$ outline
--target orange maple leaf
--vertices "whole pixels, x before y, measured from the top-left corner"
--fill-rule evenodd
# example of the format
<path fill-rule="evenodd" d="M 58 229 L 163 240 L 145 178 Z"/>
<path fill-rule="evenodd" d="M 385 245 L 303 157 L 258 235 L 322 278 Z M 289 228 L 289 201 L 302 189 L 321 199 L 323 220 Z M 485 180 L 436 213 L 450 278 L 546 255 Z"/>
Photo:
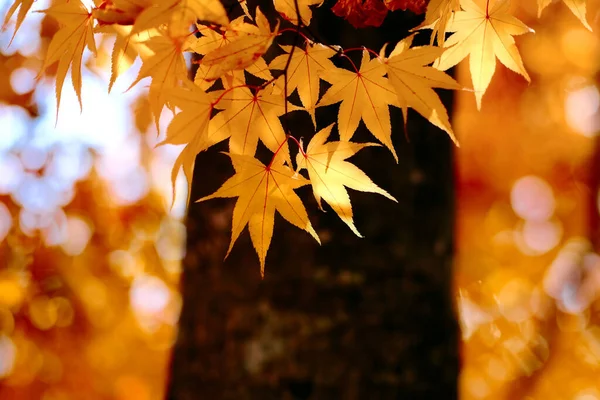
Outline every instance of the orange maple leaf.
<path fill-rule="evenodd" d="M 372 182 L 370 178 L 357 167 L 345 160 L 366 147 L 379 145 L 371 143 L 355 143 L 344 141 L 326 142 L 331 132 L 333 123 L 314 135 L 307 147 L 306 152 L 299 152 L 296 159 L 298 170 L 306 168 L 310 178 L 315 198 L 321 209 L 321 199 L 324 199 L 357 236 L 362 237 L 355 226 L 353 220 L 353 215 L 350 200 L 346 187 L 359 191 L 377 193 L 397 202 L 395 198 Z"/>
<path fill-rule="evenodd" d="M 255 154 L 259 138 L 266 147 L 273 152 L 279 152 L 286 160 L 290 160 L 287 138 L 279 117 L 285 113 L 286 109 L 285 102 L 287 101 L 282 93 L 276 93 L 274 85 L 270 85 L 256 93 L 251 92 L 247 87 L 237 87 L 229 90 L 222 97 L 216 107 L 225 107 L 224 111 L 217 115 L 219 123 L 209 126 L 210 134 L 223 135 L 230 138 L 229 145 L 230 153 L 252 156 Z M 288 112 L 298 108 L 288 103 Z M 238 168 L 234 161 L 234 167 Z"/>
<path fill-rule="evenodd" d="M 255 20 L 257 25 L 244 24 L 250 27 L 241 35 L 237 39 L 232 41 L 209 52 L 202 58 L 201 65 L 212 67 L 205 74 L 204 79 L 209 80 L 213 80 L 219 78 L 226 72 L 234 70 L 242 70 L 249 67 L 259 59 L 268 49 L 272 43 L 278 32 L 279 22 L 272 32 L 269 22 L 257 7 Z"/>
<path fill-rule="evenodd" d="M 167 90 L 178 86 L 179 83 L 186 80 L 188 72 L 187 67 L 183 53 L 188 50 L 193 37 L 188 35 L 180 37 L 172 38 L 168 36 L 158 35 L 151 38 L 142 43 L 151 51 L 141 55 L 143 63 L 136 80 L 130 86 L 130 88 L 137 84 L 140 80 L 146 77 L 151 77 L 152 81 L 149 90 L 149 99 L 152 111 L 155 118 L 157 130 L 161 112 L 166 102 L 165 94 Z"/>
<path fill-rule="evenodd" d="M 81 73 L 82 55 L 87 46 L 95 55 L 96 49 L 93 33 L 93 20 L 92 15 L 80 0 L 62 2 L 42 11 L 57 20 L 61 27 L 50 43 L 41 71 L 43 71 L 55 62 L 59 62 L 56 78 L 57 115 L 60 104 L 62 88 L 70 66 L 72 81 L 81 109 L 82 107 L 81 94 L 82 77 Z"/>
<path fill-rule="evenodd" d="M 16 0 L 11 6 L 6 14 L 2 29 L 3 30 L 7 29 L 8 24 L 16 11 L 18 7 L 20 12 L 18 12 L 14 31 L 8 46 L 10 46 L 16 34 L 24 20 L 28 12 L 31 8 L 33 4 L 34 0 Z"/>
<path fill-rule="evenodd" d="M 396 94 L 393 88 L 384 76 L 386 72 L 385 67 L 376 59 L 371 60 L 367 51 L 363 51 L 361 64 L 357 72 L 339 68 L 330 69 L 323 72 L 320 77 L 332 84 L 319 102 L 318 106 L 325 106 L 341 102 L 338 117 L 338 126 L 340 137 L 343 141 L 349 141 L 357 129 L 361 118 L 371 133 L 390 150 L 397 162 L 398 159 L 391 141 L 391 127 L 389 105 L 399 106 Z"/>
<path fill-rule="evenodd" d="M 242 166 L 235 175 L 228 180 L 215 193 L 197 200 L 202 201 L 218 197 L 238 197 L 233 211 L 232 236 L 226 257 L 228 256 L 235 242 L 246 225 L 248 225 L 252 242 L 259 257 L 261 268 L 261 276 L 264 277 L 264 271 L 266 255 L 269 248 L 273 232 L 275 211 L 292 224 L 306 231 L 320 243 L 318 236 L 311 224 L 303 203 L 294 190 L 310 182 L 296 173 L 288 167 L 282 164 L 281 159 L 276 157 L 274 161 L 266 166 L 251 156 L 230 154 L 233 163 Z"/>

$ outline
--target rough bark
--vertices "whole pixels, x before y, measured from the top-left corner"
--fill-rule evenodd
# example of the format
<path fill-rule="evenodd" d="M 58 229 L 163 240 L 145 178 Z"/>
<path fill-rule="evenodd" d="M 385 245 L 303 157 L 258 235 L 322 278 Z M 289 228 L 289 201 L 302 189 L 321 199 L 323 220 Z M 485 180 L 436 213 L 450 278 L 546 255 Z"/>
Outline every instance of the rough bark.
<path fill-rule="evenodd" d="M 307 234 L 277 218 L 264 280 L 260 279 L 258 261 L 247 232 L 241 236 L 228 259 L 222 261 L 230 239 L 230 220 L 234 200 L 215 200 L 190 206 L 188 218 L 188 242 L 182 281 L 183 307 L 171 367 L 168 400 L 210 399 L 450 399 L 457 398 L 458 362 L 458 330 L 452 299 L 453 191 L 452 144 L 446 135 L 413 112 L 409 118 L 409 143 L 402 137 L 402 116 L 393 112 L 392 119 L 399 164 L 384 148 L 367 148 L 353 159 L 378 184 L 398 199 L 399 205 L 374 194 L 351 193 L 357 226 L 366 239 L 358 239 L 331 211 L 324 213 L 317 210 L 308 187 L 300 191 L 316 229 L 324 242 L 321 247 Z M 393 42 L 405 34 L 397 26 L 412 27 L 419 22 L 407 14 L 395 13 L 382 29 L 357 32 L 322 8 L 317 15 L 316 28 L 327 42 L 349 46 L 366 45 L 377 50 L 384 41 Z M 216 152 L 208 152 L 197 158 L 191 199 L 195 199 L 216 189 L 233 173 L 228 158 Z M 320 128 L 336 119 L 335 106 L 319 111 Z M 308 127 L 305 120 L 294 121 L 293 128 Z M 369 135 L 361 132 L 357 139 L 369 140 Z M 445 102 L 448 107 L 451 94 L 445 93 Z"/>

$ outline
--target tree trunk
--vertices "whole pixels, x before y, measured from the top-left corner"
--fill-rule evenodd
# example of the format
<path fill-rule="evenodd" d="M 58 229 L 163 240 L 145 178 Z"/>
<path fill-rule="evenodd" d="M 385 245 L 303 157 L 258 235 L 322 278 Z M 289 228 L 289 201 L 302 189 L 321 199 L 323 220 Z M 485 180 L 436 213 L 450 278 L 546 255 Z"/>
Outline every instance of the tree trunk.
<path fill-rule="evenodd" d="M 411 111 L 408 124 L 409 144 L 403 136 L 401 113 L 391 112 L 398 165 L 384 148 L 367 148 L 352 159 L 380 186 L 398 199 L 399 205 L 377 195 L 350 192 L 357 227 L 366 238 L 357 238 L 331 209 L 323 214 L 316 207 L 309 187 L 298 191 L 323 242 L 321 247 L 307 234 L 277 217 L 264 280 L 260 279 L 258 259 L 246 232 L 241 236 L 227 260 L 223 261 L 230 239 L 232 198 L 191 204 L 188 217 L 188 241 L 182 281 L 183 307 L 171 367 L 168 400 L 220 399 L 450 399 L 457 398 L 458 364 L 458 330 L 452 297 L 453 202 L 452 144 L 447 135 Z M 312 26 L 330 43 L 350 47 L 364 45 L 377 50 L 385 40 L 393 43 L 406 34 L 398 29 L 399 24 L 409 29 L 419 22 L 403 13 L 394 13 L 383 28 L 355 31 L 332 15 L 327 3 L 319 11 Z M 193 180 L 192 201 L 217 189 L 233 172 L 228 157 L 213 151 L 198 156 Z M 316 115 L 320 128 L 336 120 L 337 107 L 326 107 Z M 302 120 L 291 125 L 297 138 L 311 126 Z M 370 134 L 359 131 L 357 141 L 372 141 Z M 452 94 L 443 93 L 447 107 Z"/>

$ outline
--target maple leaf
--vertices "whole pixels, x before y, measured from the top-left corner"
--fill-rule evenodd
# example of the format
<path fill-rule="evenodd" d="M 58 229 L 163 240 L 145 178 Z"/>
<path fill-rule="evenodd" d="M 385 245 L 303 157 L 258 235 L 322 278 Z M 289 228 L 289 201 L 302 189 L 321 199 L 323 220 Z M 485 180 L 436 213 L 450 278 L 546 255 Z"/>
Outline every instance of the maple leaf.
<path fill-rule="evenodd" d="M 571 11 L 581 22 L 588 30 L 592 31 L 591 27 L 587 21 L 586 16 L 586 0 L 562 0 L 564 3 Z M 543 11 L 553 0 L 538 0 L 538 19 Z"/>
<path fill-rule="evenodd" d="M 249 10 L 247 2 L 247 0 L 240 0 L 238 3 L 242 9 L 244 13 L 245 17 L 246 16 L 251 20 L 253 20 L 253 18 L 250 13 Z"/>
<path fill-rule="evenodd" d="M 221 32 L 216 31 L 210 27 L 206 27 L 201 25 L 197 25 L 199 33 L 203 35 L 197 39 L 190 46 L 191 50 L 201 55 L 205 55 L 212 52 L 249 34 L 255 34 L 259 31 L 256 26 L 243 22 L 243 17 L 239 17 Z M 207 89 L 214 84 L 214 66 L 209 63 L 200 63 L 197 70 L 194 80 L 195 83 L 205 89 Z M 272 76 L 266 63 L 263 57 L 259 57 L 255 62 L 248 66 L 245 71 L 264 80 L 271 80 Z M 245 79 L 237 79 L 244 78 L 243 72 L 240 74 L 234 74 L 245 70 L 233 70 L 223 73 L 221 77 L 229 83 L 235 82 L 241 84 L 245 84 Z"/>
<path fill-rule="evenodd" d="M 110 34 L 115 34 L 115 40 L 111 54 L 111 74 L 109 82 L 108 91 L 110 93 L 114 84 L 119 76 L 133 65 L 133 63 L 137 58 L 140 51 L 146 56 L 152 54 L 146 46 L 133 40 L 130 34 L 131 26 L 114 25 L 109 25 L 101 26 L 95 29 L 95 32 Z"/>
<path fill-rule="evenodd" d="M 251 92 L 247 87 L 234 87 L 221 96 L 218 104 L 218 108 L 225 107 L 219 115 L 220 123 L 213 124 L 209 127 L 211 134 L 222 135 L 230 138 L 229 145 L 230 153 L 254 156 L 259 138 L 267 148 L 273 152 L 279 152 L 286 160 L 290 160 L 287 138 L 279 117 L 285 113 L 285 104 L 286 100 L 283 93 L 274 93 L 275 85 L 271 85 L 255 93 Z M 298 108 L 288 104 L 288 112 Z M 238 171 L 239 167 L 234 161 L 234 166 Z"/>
<path fill-rule="evenodd" d="M 178 86 L 179 82 L 187 80 L 187 67 L 183 53 L 189 49 L 189 46 L 193 38 L 188 35 L 181 37 L 172 38 L 167 36 L 157 35 L 143 42 L 143 43 L 150 51 L 144 54 L 140 54 L 143 62 L 142 66 L 136 79 L 130 86 L 130 88 L 137 84 L 140 80 L 146 77 L 151 77 L 152 81 L 149 90 L 149 99 L 152 111 L 155 118 L 157 130 L 161 112 L 166 102 L 165 93 L 168 89 Z"/>
<path fill-rule="evenodd" d="M 308 43 L 304 49 L 296 48 L 289 63 L 287 76 L 288 80 L 288 90 L 292 92 L 297 89 L 302 104 L 310 114 L 314 124 L 316 127 L 315 114 L 314 110 L 319 98 L 320 82 L 319 77 L 322 71 L 336 69 L 335 65 L 328 59 L 336 54 L 334 50 L 329 47 L 319 44 Z M 269 68 L 277 70 L 283 70 L 288 62 L 289 54 L 282 54 L 271 61 Z M 292 50 L 292 46 L 280 46 L 288 53 Z"/>
<path fill-rule="evenodd" d="M 389 110 L 389 105 L 399 105 L 395 91 L 385 77 L 386 71 L 382 64 L 376 59 L 371 60 L 367 51 L 363 51 L 359 71 L 350 71 L 345 69 L 337 68 L 326 70 L 320 75 L 322 79 L 332 84 L 319 102 L 318 106 L 325 106 L 341 102 L 338 115 L 338 128 L 341 140 L 349 141 L 357 129 L 361 118 L 372 134 L 391 151 L 397 162 L 398 159 L 391 140 L 391 126 Z"/>
<path fill-rule="evenodd" d="M 188 144 L 195 140 L 198 141 L 206 140 L 208 133 L 208 126 L 213 108 L 213 103 L 210 97 L 202 90 L 194 85 L 188 84 L 186 88 L 180 87 L 173 88 L 166 92 L 165 96 L 167 100 L 172 106 L 181 109 L 171 121 L 168 126 L 165 140 L 160 144 Z M 209 146 L 198 149 L 199 152 L 200 150 Z"/>
<path fill-rule="evenodd" d="M 47 9 L 42 11 L 57 20 L 61 27 L 52 39 L 49 45 L 46 57 L 41 69 L 42 72 L 51 65 L 58 61 L 58 67 L 56 75 L 56 87 L 57 113 L 60 106 L 62 88 L 70 66 L 72 82 L 81 108 L 82 108 L 81 95 L 81 87 L 82 83 L 81 66 L 83 53 L 86 47 L 95 54 L 96 48 L 93 33 L 93 19 L 91 14 L 80 0 L 72 0 L 59 3 Z"/>
<path fill-rule="evenodd" d="M 17 9 L 19 9 L 16 20 L 15 29 L 11 38 L 9 45 L 10 46 L 16 34 L 23 22 L 28 12 L 31 8 L 33 4 L 34 0 L 16 0 L 11 6 L 8 11 L 5 17 L 3 25 L 2 30 L 6 29 L 8 24 L 12 18 Z"/>
<path fill-rule="evenodd" d="M 509 14 L 509 3 L 505 0 L 492 1 L 478 0 L 460 0 L 462 11 L 455 12 L 447 30 L 455 33 L 443 44 L 446 49 L 434 66 L 441 70 L 446 70 L 455 65 L 469 55 L 470 69 L 478 109 L 481 109 L 481 99 L 487 88 L 495 71 L 496 57 L 508 68 L 522 75 L 529 83 L 530 79 L 514 41 L 513 36 L 533 31 L 515 17 Z"/>
<path fill-rule="evenodd" d="M 395 198 L 372 182 L 366 174 L 356 166 L 345 160 L 355 154 L 360 150 L 366 147 L 379 145 L 372 143 L 355 143 L 344 141 L 326 142 L 331 132 L 333 123 L 314 135 L 309 144 L 306 151 L 298 153 L 296 158 L 298 170 L 307 169 L 316 201 L 322 210 L 321 199 L 325 200 L 358 237 L 362 237 L 354 224 L 351 203 L 346 187 L 359 191 L 377 193 L 397 202 Z"/>
<path fill-rule="evenodd" d="M 273 0 L 275 8 L 285 19 L 298 26 L 298 19 L 297 14 L 299 12 L 302 23 L 305 27 L 309 25 L 312 17 L 312 12 L 309 6 L 321 6 L 325 0 Z M 296 10 L 296 2 L 298 6 L 298 10 Z"/>
<path fill-rule="evenodd" d="M 152 0 L 153 4 L 140 13 L 136 19 L 132 30 L 132 34 L 138 33 L 142 31 L 154 28 L 158 28 L 163 25 L 168 26 L 171 36 L 179 36 L 189 33 L 189 26 L 194 24 L 198 20 L 207 21 L 221 25 L 227 25 L 229 22 L 226 11 L 220 0 Z"/>
<path fill-rule="evenodd" d="M 447 132 L 455 143 L 457 142 L 451 127 L 446 110 L 439 97 L 432 88 L 458 89 L 462 88 L 457 82 L 445 73 L 434 68 L 429 65 L 443 53 L 444 49 L 433 46 L 411 47 L 413 36 L 409 37 L 399 42 L 388 58 L 383 57 L 383 48 L 380 59 L 386 68 L 389 79 L 396 92 L 399 104 L 402 110 L 405 126 L 407 122 L 407 107 L 412 108 L 436 126 Z"/>
<path fill-rule="evenodd" d="M 273 232 L 275 211 L 292 224 L 306 231 L 320 243 L 318 236 L 311 224 L 304 206 L 294 190 L 310 182 L 277 160 L 266 166 L 251 156 L 230 154 L 233 163 L 243 166 L 214 193 L 198 200 L 198 202 L 219 197 L 238 197 L 233 211 L 232 232 L 231 240 L 226 256 L 228 256 L 235 242 L 247 224 L 252 242 L 260 260 L 261 270 L 261 277 L 264 277 L 264 271 L 266 255 L 269 248 Z"/>
<path fill-rule="evenodd" d="M 257 7 L 255 20 L 257 25 L 256 27 L 246 23 L 253 28 L 247 31 L 236 40 L 234 40 L 206 54 L 202 59 L 201 64 L 212 67 L 203 78 L 209 80 L 218 78 L 224 73 L 233 70 L 242 70 L 247 68 L 261 58 L 271 45 L 278 32 L 279 22 L 273 31 L 271 31 L 269 22 Z"/>
<path fill-rule="evenodd" d="M 174 163 L 171 175 L 173 194 L 173 201 L 175 197 L 175 184 L 180 168 L 182 168 L 188 183 L 188 197 L 191 192 L 192 173 L 196 155 L 214 145 L 229 137 L 230 131 L 214 129 L 209 131 L 210 124 L 222 126 L 224 114 L 218 114 L 210 120 L 220 92 L 205 93 L 200 87 L 186 81 L 184 87 L 178 87 L 168 90 L 165 94 L 166 99 L 171 106 L 179 109 L 167 128 L 166 138 L 157 145 L 172 144 L 176 145 L 187 144 Z"/>
<path fill-rule="evenodd" d="M 410 31 L 414 31 L 424 29 L 432 29 L 431 40 L 432 46 L 437 39 L 438 46 L 444 46 L 448 24 L 454 12 L 460 10 L 460 0 L 431 0 L 428 5 L 423 23 Z"/>
<path fill-rule="evenodd" d="M 212 26 L 208 26 L 201 24 L 196 24 L 197 31 L 201 36 L 197 37 L 190 47 L 193 51 L 201 55 L 205 55 L 221 47 L 226 44 L 231 42 L 242 36 L 250 34 L 256 34 L 259 32 L 257 27 L 255 25 L 245 22 L 243 15 L 231 21 L 229 25 L 218 29 Z"/>

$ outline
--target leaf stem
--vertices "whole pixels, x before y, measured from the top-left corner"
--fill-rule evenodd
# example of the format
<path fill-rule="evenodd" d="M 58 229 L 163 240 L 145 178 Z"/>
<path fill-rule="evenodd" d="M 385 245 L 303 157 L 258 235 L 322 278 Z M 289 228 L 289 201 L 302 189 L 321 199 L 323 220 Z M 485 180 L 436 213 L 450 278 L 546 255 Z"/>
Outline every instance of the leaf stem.
<path fill-rule="evenodd" d="M 372 54 L 377 58 L 379 59 L 380 57 L 379 53 L 371 49 L 364 47 L 357 47 L 355 48 L 351 48 L 345 49 L 342 51 L 344 54 L 351 51 L 365 51 L 365 50 Z"/>
<path fill-rule="evenodd" d="M 302 37 L 307 41 L 309 42 L 313 42 L 305 34 L 298 29 L 290 28 L 285 28 L 281 30 L 280 29 L 279 34 L 287 32 L 293 32 Z"/>
<path fill-rule="evenodd" d="M 291 139 L 298 147 L 300 153 L 305 157 L 306 157 L 306 153 L 305 153 L 303 148 L 302 147 L 301 143 L 293 136 L 289 135 L 287 135 L 287 139 Z"/>

